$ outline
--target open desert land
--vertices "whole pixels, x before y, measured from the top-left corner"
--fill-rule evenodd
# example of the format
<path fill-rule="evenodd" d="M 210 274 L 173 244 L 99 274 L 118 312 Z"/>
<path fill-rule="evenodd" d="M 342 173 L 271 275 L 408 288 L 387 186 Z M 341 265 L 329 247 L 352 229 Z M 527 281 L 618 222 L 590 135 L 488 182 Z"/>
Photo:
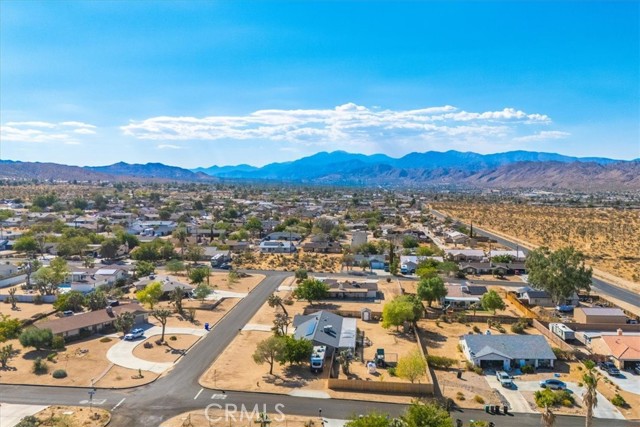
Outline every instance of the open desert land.
<path fill-rule="evenodd" d="M 110 424 L 111 416 L 109 411 L 95 407 L 91 409 L 84 407 L 54 405 L 46 408 L 34 415 L 39 421 L 41 426 L 92 427 L 102 427 Z"/>
<path fill-rule="evenodd" d="M 234 268 L 248 269 L 252 270 L 270 270 L 293 271 L 300 269 L 305 269 L 310 272 L 340 272 L 342 268 L 342 254 L 326 254 L 309 252 L 307 254 L 303 249 L 299 249 L 297 253 L 291 254 L 263 254 L 258 251 L 249 252 L 234 256 Z"/>
<path fill-rule="evenodd" d="M 468 223 L 472 221 L 478 227 L 507 236 L 533 247 L 545 245 L 555 249 L 568 245 L 572 245 L 586 254 L 590 266 L 621 279 L 618 284 L 640 291 L 640 221 L 640 213 L 636 210 L 623 210 L 607 208 L 575 208 L 526 205 L 522 204 L 456 203 L 436 203 L 431 206 L 440 212 Z"/>

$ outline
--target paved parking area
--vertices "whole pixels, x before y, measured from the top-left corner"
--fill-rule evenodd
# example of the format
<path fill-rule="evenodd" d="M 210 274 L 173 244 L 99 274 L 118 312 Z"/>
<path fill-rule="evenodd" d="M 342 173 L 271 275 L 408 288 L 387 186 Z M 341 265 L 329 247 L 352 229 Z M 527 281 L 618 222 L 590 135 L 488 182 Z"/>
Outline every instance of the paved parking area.
<path fill-rule="evenodd" d="M 502 386 L 494 375 L 486 375 L 485 378 L 490 387 L 498 391 L 509 402 L 510 411 L 522 413 L 536 413 L 537 411 L 533 409 L 522 395 L 518 389 L 509 389 Z M 519 388 L 519 383 L 514 382 Z"/>
<path fill-rule="evenodd" d="M 609 379 L 613 383 L 619 386 L 623 390 L 640 396 L 640 375 L 636 375 L 628 371 L 621 371 L 621 377 L 614 377 L 609 375 L 605 372 L 600 370 L 600 371 L 604 377 Z"/>

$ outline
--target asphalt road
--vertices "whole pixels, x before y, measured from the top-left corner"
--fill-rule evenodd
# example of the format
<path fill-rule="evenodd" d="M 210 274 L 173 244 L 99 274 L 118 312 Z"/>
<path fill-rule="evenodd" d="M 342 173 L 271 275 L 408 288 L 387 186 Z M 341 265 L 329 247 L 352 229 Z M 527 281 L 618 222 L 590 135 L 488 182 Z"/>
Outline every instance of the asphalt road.
<path fill-rule="evenodd" d="M 270 295 L 290 273 L 274 272 L 262 272 L 267 274 L 266 278 L 245 298 L 215 326 L 209 334 L 188 352 L 186 356 L 167 374 L 155 382 L 145 386 L 126 390 L 98 389 L 93 397 L 93 405 L 112 411 L 112 425 L 117 427 L 144 426 L 157 426 L 164 421 L 182 412 L 194 410 L 206 410 L 207 406 L 212 404 L 231 409 L 244 407 L 250 413 L 257 407 L 259 411 L 274 412 L 279 409 L 286 414 L 316 416 L 321 408 L 323 417 L 341 419 L 375 410 L 395 416 L 401 414 L 406 409 L 404 405 L 373 402 L 330 399 L 318 399 L 263 393 L 238 392 L 204 389 L 198 384 L 198 378 L 224 350 Z M 0 383 L 0 400 L 8 403 L 78 405 L 89 406 L 89 388 L 8 385 Z M 466 422 L 470 420 L 491 420 L 498 426 L 510 426 L 517 424 L 523 427 L 539 427 L 541 418 L 535 414 L 516 414 L 509 416 L 490 415 L 478 410 L 464 410 L 451 415 Z M 582 417 L 558 416 L 556 425 L 560 427 L 572 427 L 585 425 Z M 633 426 L 627 421 L 607 420 L 606 424 L 611 427 Z M 594 426 L 603 425 L 605 420 L 596 420 Z"/>
<path fill-rule="evenodd" d="M 592 278 L 592 289 L 597 292 L 624 301 L 637 307 L 640 307 L 640 295 L 637 293 L 617 286 L 609 282 L 596 278 Z M 515 250 L 516 248 L 527 254 L 529 250 L 516 243 L 494 234 L 485 230 L 481 229 L 474 225 L 474 232 L 482 236 L 485 236 L 495 240 L 502 245 L 509 247 Z M 431 211 L 436 217 L 445 218 L 445 215 L 433 210 Z"/>

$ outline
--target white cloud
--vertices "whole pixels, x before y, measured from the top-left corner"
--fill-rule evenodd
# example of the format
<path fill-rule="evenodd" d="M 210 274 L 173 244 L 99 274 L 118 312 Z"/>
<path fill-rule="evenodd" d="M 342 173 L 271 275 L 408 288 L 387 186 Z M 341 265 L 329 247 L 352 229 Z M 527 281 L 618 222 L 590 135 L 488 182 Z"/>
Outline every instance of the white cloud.
<path fill-rule="evenodd" d="M 94 125 L 73 121 L 57 123 L 37 121 L 23 121 L 21 122 L 8 122 L 0 127 L 0 140 L 14 142 L 27 142 L 40 143 L 57 142 L 74 145 L 80 144 L 77 136 L 91 135 L 96 133 Z"/>
<path fill-rule="evenodd" d="M 161 144 L 157 145 L 158 150 L 159 149 L 182 149 L 183 147 L 177 145 L 167 144 Z"/>
<path fill-rule="evenodd" d="M 503 138 L 521 135 L 523 128 L 550 124 L 551 120 L 546 114 L 532 114 L 512 108 L 497 111 L 475 112 L 464 111 L 449 105 L 407 110 L 396 110 L 369 108 L 352 103 L 347 103 L 331 109 L 308 109 L 286 110 L 273 109 L 259 110 L 247 115 L 235 116 L 184 117 L 174 116 L 159 116 L 140 121 L 133 121 L 121 128 L 124 134 L 139 139 L 163 141 L 194 140 L 267 140 L 319 145 L 332 144 L 356 145 L 386 141 L 422 141 L 435 138 L 464 139 L 471 137 Z"/>
<path fill-rule="evenodd" d="M 533 142 L 551 140 L 562 139 L 567 137 L 571 135 L 570 133 L 562 131 L 542 131 L 535 134 L 518 137 L 514 138 L 514 142 Z"/>

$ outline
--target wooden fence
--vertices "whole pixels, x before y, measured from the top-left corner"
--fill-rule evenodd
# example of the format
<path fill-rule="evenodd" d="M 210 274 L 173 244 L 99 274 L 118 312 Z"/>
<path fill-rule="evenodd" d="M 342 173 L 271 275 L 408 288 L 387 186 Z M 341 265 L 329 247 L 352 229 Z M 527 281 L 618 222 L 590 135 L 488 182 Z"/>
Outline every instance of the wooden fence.
<path fill-rule="evenodd" d="M 351 380 L 343 379 L 328 379 L 328 388 L 334 390 L 355 392 L 376 393 L 419 396 L 433 395 L 434 387 L 432 383 L 427 384 L 403 383 L 399 382 L 377 381 Z"/>
<path fill-rule="evenodd" d="M 532 326 L 548 339 L 556 346 L 564 351 L 573 352 L 574 348 L 548 329 L 548 325 L 546 325 L 536 319 L 533 319 Z"/>
<path fill-rule="evenodd" d="M 533 319 L 537 319 L 538 315 L 521 302 L 515 295 L 515 294 L 511 292 L 507 292 L 505 296 L 507 300 L 513 304 L 523 315 L 524 317 Z"/>

